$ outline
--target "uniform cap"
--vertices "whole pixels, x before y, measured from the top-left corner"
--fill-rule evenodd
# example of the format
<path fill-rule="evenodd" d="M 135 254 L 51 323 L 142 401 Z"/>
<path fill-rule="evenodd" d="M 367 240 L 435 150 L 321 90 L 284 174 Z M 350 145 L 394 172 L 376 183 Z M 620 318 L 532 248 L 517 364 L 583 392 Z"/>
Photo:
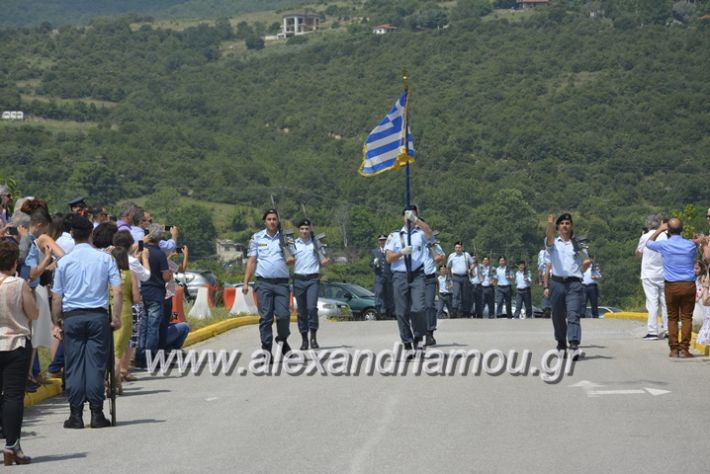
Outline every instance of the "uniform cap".
<path fill-rule="evenodd" d="M 308 219 L 303 219 L 298 223 L 297 227 L 305 226 L 309 226 L 311 225 L 311 221 Z"/>
<path fill-rule="evenodd" d="M 386 235 L 382 234 L 380 234 L 378 238 L 378 240 L 387 240 L 388 237 Z"/>
<path fill-rule="evenodd" d="M 573 223 L 572 217 L 570 213 L 563 213 L 558 217 L 556 221 L 556 225 L 559 225 L 561 222 L 566 220 L 570 222 L 571 223 Z"/>
<path fill-rule="evenodd" d="M 86 197 L 78 197 L 68 202 L 69 207 L 73 207 L 80 206 L 86 207 L 85 198 Z"/>

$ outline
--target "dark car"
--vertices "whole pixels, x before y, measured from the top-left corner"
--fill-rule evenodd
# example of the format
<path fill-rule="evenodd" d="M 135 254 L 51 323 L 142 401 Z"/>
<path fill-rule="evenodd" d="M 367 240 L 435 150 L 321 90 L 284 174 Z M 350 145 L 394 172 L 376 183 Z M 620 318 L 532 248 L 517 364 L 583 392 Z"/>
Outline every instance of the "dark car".
<path fill-rule="evenodd" d="M 321 282 L 319 296 L 342 301 L 347 303 L 350 307 L 355 319 L 368 320 L 374 320 L 378 319 L 378 314 L 375 308 L 375 296 L 373 292 L 357 284 L 338 282 Z"/>

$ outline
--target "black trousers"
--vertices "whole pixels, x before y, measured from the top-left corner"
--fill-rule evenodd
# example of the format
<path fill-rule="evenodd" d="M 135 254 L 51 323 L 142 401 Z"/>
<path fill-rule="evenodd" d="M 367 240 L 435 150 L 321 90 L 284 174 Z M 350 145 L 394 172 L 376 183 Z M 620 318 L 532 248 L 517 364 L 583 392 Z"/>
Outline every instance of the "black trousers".
<path fill-rule="evenodd" d="M 599 292 L 597 284 L 591 284 L 589 285 L 584 285 L 585 296 L 584 300 L 585 302 L 581 310 L 581 314 L 583 318 L 586 313 L 586 305 L 589 301 L 591 308 L 591 314 L 593 318 L 599 318 L 598 299 Z"/>
<path fill-rule="evenodd" d="M 27 376 L 31 360 L 32 350 L 31 340 L 27 339 L 25 347 L 10 351 L 0 351 L 0 375 L 2 395 L 1 399 L 2 411 L 2 417 L 0 421 L 6 440 L 6 445 L 13 445 L 20 436 L 24 411 L 24 398 Z"/>

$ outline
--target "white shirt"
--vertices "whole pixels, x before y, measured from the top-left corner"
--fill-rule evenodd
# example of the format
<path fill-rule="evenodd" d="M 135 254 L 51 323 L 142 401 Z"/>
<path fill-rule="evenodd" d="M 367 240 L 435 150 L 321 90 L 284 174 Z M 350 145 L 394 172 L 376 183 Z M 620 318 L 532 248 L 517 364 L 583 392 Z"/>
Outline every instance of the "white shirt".
<path fill-rule="evenodd" d="M 72 237 L 69 233 L 63 232 L 60 237 L 56 241 L 57 245 L 63 249 L 66 255 L 74 249 L 75 245 L 74 239 Z"/>
<path fill-rule="evenodd" d="M 129 268 L 133 274 L 137 277 L 139 282 L 144 282 L 149 279 L 151 274 L 149 269 L 146 269 L 139 260 L 131 255 L 129 255 L 128 258 L 129 264 Z"/>
<path fill-rule="evenodd" d="M 663 259 L 661 253 L 652 250 L 646 247 L 646 243 L 655 232 L 655 230 L 651 230 L 642 235 L 637 246 L 637 250 L 642 252 L 641 274 L 640 279 L 647 279 L 657 281 L 664 281 L 663 266 Z M 664 231 L 656 239 L 656 241 L 660 241 L 669 239 Z"/>

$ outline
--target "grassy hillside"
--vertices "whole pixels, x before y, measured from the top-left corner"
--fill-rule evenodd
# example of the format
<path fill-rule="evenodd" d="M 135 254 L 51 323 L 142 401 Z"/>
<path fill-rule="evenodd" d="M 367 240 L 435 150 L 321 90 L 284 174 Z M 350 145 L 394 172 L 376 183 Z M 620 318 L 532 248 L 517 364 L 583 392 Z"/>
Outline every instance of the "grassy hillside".
<path fill-rule="evenodd" d="M 301 0 L 119 0 L 3 0 L 0 18 L 0 27 L 18 27 L 37 26 L 46 21 L 55 26 L 87 24 L 93 19 L 99 17 L 151 17 L 157 19 L 213 18 L 286 8 L 293 8 L 305 2 Z"/>

